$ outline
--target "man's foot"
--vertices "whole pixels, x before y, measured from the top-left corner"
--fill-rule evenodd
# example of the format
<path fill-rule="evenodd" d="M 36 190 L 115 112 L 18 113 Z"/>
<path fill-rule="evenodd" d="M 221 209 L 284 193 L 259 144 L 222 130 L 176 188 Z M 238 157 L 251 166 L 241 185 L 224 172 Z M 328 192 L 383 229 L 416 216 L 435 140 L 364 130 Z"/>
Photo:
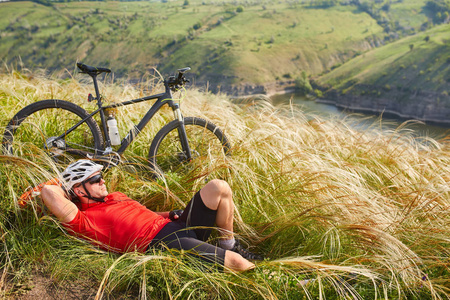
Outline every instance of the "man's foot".
<path fill-rule="evenodd" d="M 263 256 L 250 252 L 249 250 L 244 248 L 240 243 L 238 239 L 237 241 L 236 239 L 235 244 L 232 249 L 229 250 L 239 254 L 243 257 L 248 260 L 262 260 L 264 259 Z"/>

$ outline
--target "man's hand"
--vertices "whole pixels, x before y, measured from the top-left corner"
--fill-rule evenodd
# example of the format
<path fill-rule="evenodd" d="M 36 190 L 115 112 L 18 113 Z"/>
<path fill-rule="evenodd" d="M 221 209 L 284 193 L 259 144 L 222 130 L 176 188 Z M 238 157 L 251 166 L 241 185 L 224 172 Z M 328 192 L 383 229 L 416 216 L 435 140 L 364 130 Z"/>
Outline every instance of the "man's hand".
<path fill-rule="evenodd" d="M 173 221 L 177 220 L 178 219 L 179 219 L 182 214 L 184 210 L 180 209 L 176 210 L 173 210 L 169 212 L 169 219 Z"/>

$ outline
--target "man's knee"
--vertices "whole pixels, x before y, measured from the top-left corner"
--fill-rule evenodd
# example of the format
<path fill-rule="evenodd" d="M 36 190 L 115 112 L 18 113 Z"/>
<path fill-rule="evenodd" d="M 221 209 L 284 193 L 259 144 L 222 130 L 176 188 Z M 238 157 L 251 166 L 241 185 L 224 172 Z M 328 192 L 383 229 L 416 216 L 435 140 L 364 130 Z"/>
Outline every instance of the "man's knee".
<path fill-rule="evenodd" d="M 227 182 L 223 180 L 217 179 L 213 179 L 204 186 L 212 189 L 211 190 L 221 196 L 231 194 L 231 188 Z"/>
<path fill-rule="evenodd" d="M 232 196 L 231 189 L 227 182 L 219 179 L 214 179 L 209 182 L 201 189 L 200 194 L 204 203 L 207 207 L 211 209 L 216 210 L 221 202 L 226 201 L 232 201 Z"/>

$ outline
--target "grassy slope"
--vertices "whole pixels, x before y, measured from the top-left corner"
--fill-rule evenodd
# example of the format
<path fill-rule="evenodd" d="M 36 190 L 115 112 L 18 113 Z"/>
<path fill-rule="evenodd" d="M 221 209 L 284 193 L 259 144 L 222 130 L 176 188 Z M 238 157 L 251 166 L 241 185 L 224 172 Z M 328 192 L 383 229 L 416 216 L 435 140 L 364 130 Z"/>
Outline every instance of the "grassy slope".
<path fill-rule="evenodd" d="M 0 155 L 0 272 L 13 282 L 25 283 L 30 270 L 38 270 L 55 281 L 58 294 L 64 294 L 63 285 L 75 281 L 78 289 L 94 289 L 114 297 L 121 293 L 138 293 L 152 299 L 181 298 L 201 299 L 224 298 L 249 299 L 339 299 L 345 294 L 347 298 L 375 299 L 376 295 L 394 299 L 444 299 L 449 297 L 450 257 L 448 210 L 450 203 L 449 193 L 450 151 L 448 144 L 429 141 L 425 144 L 413 139 L 405 129 L 380 133 L 379 123 L 363 132 L 356 132 L 340 121 L 306 121 L 305 116 L 294 108 L 276 109 L 264 102 L 235 107 L 226 97 L 188 90 L 182 108 L 185 115 L 206 117 L 225 130 L 233 145 L 233 155 L 226 165 L 218 165 L 233 188 L 236 205 L 236 231 L 268 258 L 255 271 L 237 275 L 206 271 L 202 267 L 176 253 L 157 252 L 146 255 L 132 254 L 120 256 L 99 251 L 85 243 L 65 235 L 52 218 L 31 210 L 18 210 L 17 199 L 24 189 L 57 175 L 57 167 L 43 155 L 36 154 L 36 163 Z M 11 73 L 0 75 L 0 131 L 19 108 L 36 100 L 51 97 L 68 99 L 84 106 L 89 104 L 80 101 L 92 88 L 76 80 L 45 79 L 36 74 Z M 188 201 L 194 191 L 204 184 L 204 170 L 197 170 L 163 182 L 144 181 L 122 165 L 107 172 L 109 189 L 122 191 L 154 209 L 163 210 L 175 208 Z M 102 85 L 102 90 L 109 102 L 140 96 L 140 88 Z M 120 113 L 118 119 L 120 126 L 144 114 L 143 106 Z M 147 131 L 134 147 L 136 155 L 145 156 L 149 140 Z M 158 118 L 149 131 L 158 130 L 164 118 Z M 314 279 L 307 286 L 301 284 L 306 277 Z M 41 206 L 37 197 L 32 203 L 34 208 Z M 9 293 L 21 291 L 17 284 Z M 342 279 L 348 279 L 350 284 L 342 284 Z"/>
<path fill-rule="evenodd" d="M 164 73 L 189 64 L 200 80 L 221 75 L 220 81 L 238 83 L 242 81 L 260 83 L 282 79 L 286 76 L 297 77 L 304 69 L 309 73 L 316 74 L 352 56 L 355 52 L 368 49 L 369 45 L 364 42 L 365 38 L 381 33 L 382 29 L 365 13 L 353 13 L 354 7 L 338 7 L 327 10 L 308 9 L 300 5 L 291 6 L 286 3 L 269 3 L 247 6 L 242 13 L 234 14 L 235 7 L 210 4 L 202 5 L 200 1 L 191 1 L 187 8 L 182 8 L 182 0 L 164 4 L 159 2 L 74 2 L 55 5 L 55 9 L 27 2 L 13 3 L 2 3 L 2 11 L 8 15 L 0 21 L 1 40 L 0 57 L 10 59 L 20 55 L 28 68 L 39 66 L 52 69 L 72 68 L 76 60 L 108 66 L 122 75 L 137 76 L 153 66 L 159 66 Z M 203 26 L 195 31 L 191 29 L 199 20 Z M 14 32 L 5 28 L 10 24 L 15 28 Z M 31 30 L 34 25 L 39 26 L 38 30 Z M 99 14 L 94 13 L 96 9 L 100 10 Z M 217 25 L 219 18 L 223 23 Z"/>
<path fill-rule="evenodd" d="M 328 85 L 345 91 L 355 83 L 371 85 L 378 87 L 399 88 L 406 90 L 423 90 L 447 94 L 449 91 L 448 86 L 450 78 L 450 72 L 448 66 L 449 52 L 450 54 L 448 34 L 450 30 L 449 25 L 442 25 L 436 28 L 407 37 L 388 45 L 370 51 L 361 56 L 347 62 L 341 67 L 319 78 L 318 82 L 324 85 Z M 387 14 L 392 20 L 398 20 L 399 26 L 418 28 L 432 16 L 424 7 L 424 1 L 417 0 L 392 3 Z M 431 38 L 429 42 L 423 41 L 427 36 Z M 414 46 L 414 50 L 410 52 L 410 45 Z"/>
<path fill-rule="evenodd" d="M 392 3 L 390 8 L 389 13 L 393 18 L 394 20 L 398 20 L 400 25 L 407 27 L 419 28 L 423 23 L 427 21 L 426 13 L 423 9 L 424 5 L 425 5 L 426 1 L 420 0 L 409 0 L 407 1 L 399 1 Z"/>
<path fill-rule="evenodd" d="M 440 93 L 449 93 L 450 67 L 449 63 L 450 59 L 450 40 L 448 35 L 450 30 L 450 25 L 446 24 L 434 28 L 416 35 L 405 38 L 393 43 L 380 48 L 375 49 L 349 61 L 342 66 L 319 78 L 318 82 L 322 84 L 329 85 L 339 89 L 345 89 L 356 83 L 380 86 L 386 86 L 416 89 L 430 90 Z M 428 42 L 424 40 L 427 36 L 430 38 Z M 410 49 L 410 45 L 413 45 L 413 50 Z"/>
<path fill-rule="evenodd" d="M 304 71 L 313 75 L 319 74 L 372 47 L 367 41 L 376 36 L 383 38 L 382 28 L 367 14 L 356 11 L 354 6 L 338 6 L 327 9 L 313 9 L 308 6 L 286 2 L 258 2 L 246 3 L 242 13 L 235 13 L 237 2 L 225 2 L 218 4 L 205 1 L 191 1 L 189 6 L 183 8 L 181 0 L 166 2 L 74 2 L 58 4 L 51 8 L 28 2 L 12 3 L 1 3 L 3 13 L 6 17 L 0 19 L 0 57 L 8 61 L 20 57 L 28 68 L 42 67 L 53 70 L 73 69 L 75 60 L 111 67 L 119 76 L 139 77 L 154 66 L 165 74 L 183 66 L 191 66 L 196 80 L 203 82 L 207 80 L 220 84 L 263 83 L 296 78 Z M 448 75 L 442 60 L 434 61 L 436 56 L 445 57 L 448 52 L 445 39 L 445 26 L 442 30 L 431 31 L 432 41 L 426 44 L 420 42 L 424 34 L 406 38 L 372 53 L 368 53 L 334 72 L 323 77 L 321 82 L 341 86 L 346 86 L 348 72 L 355 73 L 359 70 L 365 72 L 354 79 L 366 83 L 425 86 L 439 92 L 444 92 Z M 427 19 L 427 11 L 423 9 L 426 0 L 415 0 L 392 3 L 388 12 L 382 12 L 384 16 L 404 27 L 411 27 L 417 31 Z M 393 58 L 399 58 L 398 65 L 402 68 L 395 70 L 390 68 Z M 415 43 L 417 51 L 407 52 L 410 43 Z M 191 27 L 200 22 L 202 26 L 196 30 Z M 410 76 L 422 70 L 421 76 Z M 355 70 L 347 71 L 354 66 Z"/>

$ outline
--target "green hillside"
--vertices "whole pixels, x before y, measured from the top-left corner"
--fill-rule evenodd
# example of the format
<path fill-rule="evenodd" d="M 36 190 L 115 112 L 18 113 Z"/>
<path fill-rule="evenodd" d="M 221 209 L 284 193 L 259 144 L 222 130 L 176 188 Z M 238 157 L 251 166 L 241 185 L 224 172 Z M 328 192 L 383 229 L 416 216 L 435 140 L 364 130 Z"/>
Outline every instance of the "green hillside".
<path fill-rule="evenodd" d="M 347 62 L 340 67 L 317 79 L 317 83 L 326 90 L 324 98 L 331 100 L 334 104 L 347 108 L 377 112 L 391 112 L 403 117 L 449 124 L 450 116 L 450 24 L 444 24 L 413 36 L 407 37 L 385 46 L 370 51 Z"/>
<path fill-rule="evenodd" d="M 437 43 L 445 47 L 445 25 L 441 36 L 423 45 L 418 40 L 425 38 L 423 32 L 438 24 L 449 21 L 450 4 L 445 0 L 375 1 L 360 0 L 354 1 L 315 0 L 311 1 L 223 1 L 178 0 L 174 1 L 144 1 L 122 2 L 113 1 L 83 2 L 52 2 L 48 5 L 25 1 L 1 3 L 0 34 L 0 58 L 8 64 L 18 62 L 31 69 L 42 68 L 52 71 L 68 69 L 73 72 L 76 61 L 112 68 L 116 77 L 140 78 L 155 66 L 160 72 L 167 73 L 181 67 L 190 66 L 196 83 L 204 84 L 208 81 L 213 88 L 229 92 L 235 87 L 256 86 L 263 87 L 273 83 L 290 82 L 291 85 L 304 74 L 314 76 L 338 69 L 343 63 L 362 54 L 357 61 L 363 61 L 367 51 L 377 48 L 384 48 L 378 52 L 385 56 L 398 57 L 396 46 L 381 47 L 395 42 L 399 45 L 407 45 L 406 53 L 411 43 L 416 43 L 416 49 L 407 55 L 411 60 L 418 52 L 427 61 L 434 61 L 434 51 L 445 51 L 445 49 L 431 49 Z M 416 68 L 429 74 L 421 79 L 440 82 L 446 76 L 438 66 L 439 62 L 432 64 L 433 73 L 407 60 L 405 55 L 404 68 L 395 74 L 396 78 L 410 77 L 408 68 Z M 335 80 L 340 75 L 326 75 L 322 81 L 344 86 L 347 78 L 343 81 Z M 378 73 L 378 66 L 370 72 L 384 78 L 371 81 L 392 81 L 384 72 Z M 337 73 L 347 72 L 353 63 Z M 437 84 L 434 88 L 442 89 L 442 85 Z M 358 68 L 350 72 L 356 73 Z"/>
<path fill-rule="evenodd" d="M 321 76 L 318 82 L 341 89 L 348 88 L 355 84 L 363 84 L 381 86 L 404 87 L 409 86 L 415 89 L 423 89 L 430 90 L 442 93 L 450 92 L 449 86 L 450 78 L 450 27 L 447 23 L 416 35 L 405 38 L 380 48 L 375 49 L 353 59 L 349 61 L 340 67 L 325 75 Z"/>
<path fill-rule="evenodd" d="M 304 71 L 308 74 L 318 74 L 342 63 L 355 55 L 382 44 L 391 34 L 383 21 L 375 19 L 356 5 L 337 5 L 326 7 L 315 5 L 321 1 L 226 1 L 220 2 L 191 0 L 187 6 L 184 1 L 156 2 L 78 2 L 54 3 L 52 7 L 30 2 L 13 2 L 1 3 L 0 34 L 0 58 L 7 62 L 14 62 L 19 57 L 27 68 L 45 68 L 50 70 L 73 69 L 75 60 L 112 68 L 118 76 L 139 77 L 152 67 L 158 67 L 159 71 L 168 72 L 176 68 L 187 66 L 192 67 L 196 81 L 209 81 L 222 84 L 261 83 L 294 79 Z M 417 30 L 426 17 L 421 10 L 426 0 L 391 4 L 391 14 L 383 13 L 383 20 L 390 18 Z"/>

